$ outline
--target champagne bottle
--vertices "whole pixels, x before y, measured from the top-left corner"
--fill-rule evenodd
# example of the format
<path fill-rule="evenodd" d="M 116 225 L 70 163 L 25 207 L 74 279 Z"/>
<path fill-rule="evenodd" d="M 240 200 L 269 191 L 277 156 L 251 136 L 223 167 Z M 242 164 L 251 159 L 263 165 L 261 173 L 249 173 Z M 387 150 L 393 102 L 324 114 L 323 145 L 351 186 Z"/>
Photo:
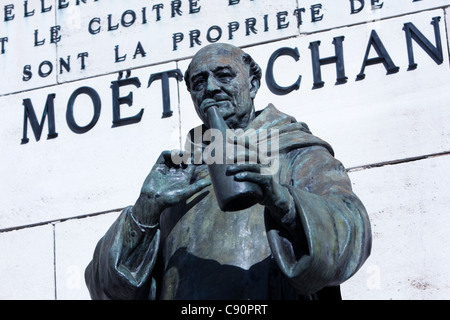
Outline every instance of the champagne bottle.
<path fill-rule="evenodd" d="M 217 129 L 222 133 L 223 141 L 223 158 L 221 163 L 213 163 L 208 165 L 211 179 L 218 203 L 222 211 L 237 211 L 245 209 L 257 203 L 262 196 L 262 191 L 260 186 L 256 183 L 244 181 L 236 181 L 233 175 L 226 175 L 226 170 L 228 166 L 226 163 L 226 132 L 229 128 L 216 106 L 211 106 L 206 111 L 210 129 Z"/>

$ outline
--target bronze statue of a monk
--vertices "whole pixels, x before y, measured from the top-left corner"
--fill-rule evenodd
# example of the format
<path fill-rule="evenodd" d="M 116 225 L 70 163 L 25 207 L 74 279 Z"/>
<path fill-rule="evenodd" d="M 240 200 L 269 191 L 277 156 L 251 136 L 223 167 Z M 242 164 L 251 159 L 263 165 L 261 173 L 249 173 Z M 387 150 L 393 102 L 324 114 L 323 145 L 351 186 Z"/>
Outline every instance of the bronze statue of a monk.
<path fill-rule="evenodd" d="M 92 299 L 340 299 L 339 285 L 357 272 L 369 255 L 371 248 L 371 236 L 370 223 L 364 206 L 352 190 L 350 181 L 342 164 L 334 158 L 332 146 L 311 134 L 306 125 L 279 111 L 272 104 L 257 113 L 253 101 L 260 86 L 261 70 L 254 60 L 239 48 L 226 44 L 211 44 L 201 49 L 193 58 L 184 77 L 196 110 L 204 125 L 200 129 L 203 133 L 209 126 L 207 109 L 215 106 L 229 129 L 255 130 L 278 129 L 278 170 L 272 174 L 261 174 L 261 163 L 228 165 L 226 173 L 237 181 L 246 181 L 258 184 L 263 192 L 256 204 L 238 211 L 222 211 L 218 205 L 206 162 L 174 163 L 170 151 L 164 151 L 145 180 L 139 197 L 134 205 L 126 208 L 98 243 L 91 262 L 84 273 Z M 194 143 L 190 137 L 186 144 L 192 150 L 200 147 L 188 145 Z"/>

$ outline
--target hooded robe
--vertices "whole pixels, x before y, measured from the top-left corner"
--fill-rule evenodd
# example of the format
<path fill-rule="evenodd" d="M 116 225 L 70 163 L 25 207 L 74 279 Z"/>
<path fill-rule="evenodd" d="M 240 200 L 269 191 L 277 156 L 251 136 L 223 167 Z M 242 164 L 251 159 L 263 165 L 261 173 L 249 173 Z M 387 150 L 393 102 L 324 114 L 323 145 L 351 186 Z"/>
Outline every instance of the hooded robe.
<path fill-rule="evenodd" d="M 371 246 L 371 236 L 370 223 L 364 206 L 352 190 L 350 180 L 342 164 L 334 158 L 333 150 L 329 144 L 311 134 L 306 124 L 299 122 L 270 105 L 261 111 L 246 129 L 279 129 L 279 171 L 272 177 L 288 189 L 294 204 L 287 220 L 280 223 L 273 219 L 269 209 L 259 204 L 237 212 L 224 212 L 220 210 L 212 186 L 206 187 L 185 201 L 163 211 L 158 229 L 147 229 L 137 224 L 131 214 L 133 207 L 126 207 L 116 221 L 98 243 L 91 262 L 85 270 L 86 283 L 93 299 L 277 299 L 340 299 L 339 285 L 356 273 L 370 254 Z M 209 175 L 208 165 L 198 163 L 191 182 Z"/>

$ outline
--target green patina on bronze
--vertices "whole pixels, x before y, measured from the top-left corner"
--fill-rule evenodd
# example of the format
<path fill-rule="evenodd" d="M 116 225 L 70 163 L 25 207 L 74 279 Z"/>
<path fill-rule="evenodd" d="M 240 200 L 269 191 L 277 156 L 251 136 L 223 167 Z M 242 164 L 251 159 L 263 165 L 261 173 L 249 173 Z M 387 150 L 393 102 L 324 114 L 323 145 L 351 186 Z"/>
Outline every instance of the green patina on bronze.
<path fill-rule="evenodd" d="M 230 129 L 277 129 L 279 133 L 279 169 L 274 175 L 261 175 L 260 164 L 227 166 L 226 175 L 237 181 L 256 183 L 262 189 L 256 203 L 237 211 L 222 211 L 217 202 L 216 191 L 220 196 L 221 188 L 215 190 L 211 183 L 210 168 L 206 163 L 192 163 L 174 164 L 168 151 L 163 152 L 146 179 L 136 204 L 125 209 L 97 245 L 92 261 L 86 269 L 86 281 L 92 298 L 97 299 L 313 299 L 340 298 L 339 285 L 353 275 L 369 256 L 371 247 L 371 233 L 369 220 L 364 206 L 352 190 L 350 181 L 343 166 L 334 156 L 330 145 L 310 133 L 308 126 L 279 111 L 272 104 L 256 113 L 253 101 L 260 85 L 261 71 L 256 63 L 240 49 L 227 44 L 214 44 L 201 49 L 193 59 L 186 73 L 186 82 L 197 112 L 204 123 L 201 133 L 211 126 L 208 109 L 215 108 Z M 202 149 L 207 145 L 194 143 L 190 134 L 187 143 L 191 150 Z"/>

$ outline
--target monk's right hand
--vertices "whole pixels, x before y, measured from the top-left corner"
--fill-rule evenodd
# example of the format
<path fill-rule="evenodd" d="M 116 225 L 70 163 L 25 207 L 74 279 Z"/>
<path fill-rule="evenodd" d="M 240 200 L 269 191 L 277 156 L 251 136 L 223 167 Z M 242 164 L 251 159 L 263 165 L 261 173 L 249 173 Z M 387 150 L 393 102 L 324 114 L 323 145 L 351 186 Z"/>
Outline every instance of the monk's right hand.
<path fill-rule="evenodd" d="M 145 180 L 141 190 L 141 193 L 133 209 L 133 216 L 140 224 L 145 225 L 153 226 L 158 224 L 161 213 L 167 208 L 171 207 L 180 202 L 187 199 L 212 183 L 209 179 L 201 179 L 191 183 L 191 179 L 195 169 L 195 165 L 184 163 L 174 163 L 171 151 L 163 151 Z"/>

